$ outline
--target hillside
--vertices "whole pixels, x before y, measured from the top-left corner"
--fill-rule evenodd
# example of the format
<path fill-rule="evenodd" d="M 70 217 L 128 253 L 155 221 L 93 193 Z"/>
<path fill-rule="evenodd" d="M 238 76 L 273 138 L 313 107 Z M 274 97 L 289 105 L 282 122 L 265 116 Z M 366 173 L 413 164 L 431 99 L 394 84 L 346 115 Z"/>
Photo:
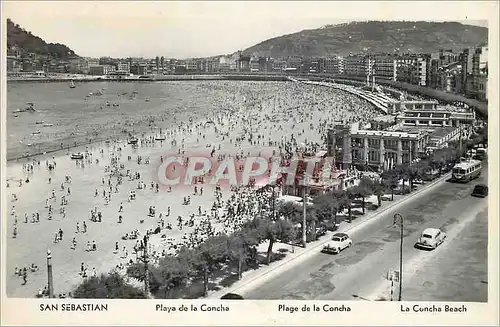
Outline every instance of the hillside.
<path fill-rule="evenodd" d="M 488 37 L 488 28 L 461 24 L 456 22 L 437 22 L 369 21 L 367 22 L 354 22 L 337 25 L 328 25 L 318 29 L 307 30 L 270 39 L 244 50 L 245 54 L 257 53 L 262 56 L 283 57 L 296 55 L 306 57 L 335 55 L 347 55 L 351 53 L 369 52 L 374 53 L 436 53 L 440 49 L 451 49 L 455 52 L 461 51 L 465 48 L 486 44 Z"/>
<path fill-rule="evenodd" d="M 13 45 L 17 45 L 23 53 L 34 53 L 41 56 L 45 56 L 56 59 L 62 59 L 76 56 L 73 50 L 72 50 L 65 45 L 57 43 L 47 43 L 39 37 L 32 34 L 13 22 L 9 19 L 7 19 L 7 46 L 9 50 Z"/>

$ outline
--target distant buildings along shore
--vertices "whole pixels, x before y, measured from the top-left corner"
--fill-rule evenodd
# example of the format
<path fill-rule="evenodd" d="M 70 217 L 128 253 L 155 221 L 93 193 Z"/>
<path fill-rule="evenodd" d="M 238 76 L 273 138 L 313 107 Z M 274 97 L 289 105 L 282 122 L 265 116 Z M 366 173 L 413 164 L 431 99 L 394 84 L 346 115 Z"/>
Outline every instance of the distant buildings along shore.
<path fill-rule="evenodd" d="M 256 54 L 245 54 L 239 51 L 234 54 L 209 58 L 179 60 L 162 57 L 150 59 L 138 58 L 116 59 L 107 57 L 93 58 L 74 57 L 63 60 L 37 58 L 33 53 L 21 58 L 21 51 L 15 46 L 7 50 L 7 77 L 41 77 L 45 74 L 55 73 L 82 74 L 96 76 L 112 76 L 116 78 L 131 76 L 208 74 L 251 73 L 284 74 L 292 76 L 317 75 L 327 75 L 337 77 L 375 78 L 417 85 L 465 96 L 487 102 L 488 54 L 488 47 L 465 49 L 460 53 L 454 53 L 450 50 L 440 50 L 435 54 L 371 54 L 367 53 L 315 58 L 308 58 L 293 56 L 279 58 L 263 57 Z"/>

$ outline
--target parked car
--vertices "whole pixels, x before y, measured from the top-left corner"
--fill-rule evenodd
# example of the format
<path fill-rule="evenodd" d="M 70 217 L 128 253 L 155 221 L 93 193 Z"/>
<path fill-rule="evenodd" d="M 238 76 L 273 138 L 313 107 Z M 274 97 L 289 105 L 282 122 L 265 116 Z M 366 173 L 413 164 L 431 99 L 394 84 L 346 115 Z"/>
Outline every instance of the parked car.
<path fill-rule="evenodd" d="M 475 186 L 471 194 L 471 196 L 484 198 L 485 197 L 488 195 L 488 186 L 487 186 L 483 184 L 479 184 Z"/>
<path fill-rule="evenodd" d="M 423 231 L 421 235 L 418 239 L 415 245 L 416 248 L 433 249 L 437 248 L 439 245 L 443 243 L 446 238 L 446 233 L 440 230 L 441 229 L 432 228 L 428 228 Z"/>
<path fill-rule="evenodd" d="M 332 220 L 327 220 L 329 221 L 325 221 L 321 224 L 326 228 L 327 231 L 336 231 L 338 228 L 338 222 L 336 225 L 335 222 Z"/>
<path fill-rule="evenodd" d="M 235 293 L 228 293 L 224 295 L 219 299 L 226 300 L 241 300 L 245 299 L 240 295 Z"/>
<path fill-rule="evenodd" d="M 316 228 L 316 237 L 318 238 L 325 235 L 327 231 L 327 228 L 324 226 L 320 226 Z"/>
<path fill-rule="evenodd" d="M 343 233 L 337 233 L 332 236 L 332 240 L 325 245 L 322 250 L 323 253 L 333 254 L 337 254 L 341 252 L 343 250 L 347 248 L 352 246 L 352 241 L 347 234 Z"/>

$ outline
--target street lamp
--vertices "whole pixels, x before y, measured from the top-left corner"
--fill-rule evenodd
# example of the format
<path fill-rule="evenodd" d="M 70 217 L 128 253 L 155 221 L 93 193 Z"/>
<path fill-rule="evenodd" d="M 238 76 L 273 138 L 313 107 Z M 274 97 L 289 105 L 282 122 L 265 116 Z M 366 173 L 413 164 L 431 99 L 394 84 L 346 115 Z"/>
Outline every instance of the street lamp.
<path fill-rule="evenodd" d="M 403 252 L 403 233 L 404 219 L 402 215 L 398 213 L 397 212 L 394 216 L 394 225 L 395 227 L 399 219 L 400 227 L 400 246 L 399 267 L 399 272 L 400 270 L 399 277 L 399 290 L 398 301 L 402 301 L 402 293 L 403 273 L 403 258 L 402 260 Z"/>
<path fill-rule="evenodd" d="M 51 260 L 52 258 L 50 249 L 48 249 L 47 252 L 47 261 L 48 281 L 48 292 L 49 298 L 54 298 L 53 283 L 52 263 Z"/>

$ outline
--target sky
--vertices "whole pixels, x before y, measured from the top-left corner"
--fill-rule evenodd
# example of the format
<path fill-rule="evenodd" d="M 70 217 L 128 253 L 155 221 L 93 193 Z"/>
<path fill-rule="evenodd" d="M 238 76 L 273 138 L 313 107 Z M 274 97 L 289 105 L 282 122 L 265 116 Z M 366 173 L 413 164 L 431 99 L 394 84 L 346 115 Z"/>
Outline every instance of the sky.
<path fill-rule="evenodd" d="M 329 24 L 336 24 L 357 20 L 421 20 L 454 21 L 487 27 L 494 3 L 487 3 L 459 1 L 430 2 L 425 1 L 405 2 L 318 2 L 314 1 L 238 2 L 234 1 L 212 2 L 187 2 L 161 1 L 157 2 L 83 1 L 2 1 L 2 19 L 9 18 L 31 33 L 49 42 L 65 44 L 82 57 L 150 57 L 161 56 L 177 58 L 202 57 L 233 53 L 238 50 L 242 50 L 273 37 L 298 32 L 305 29 L 314 29 Z"/>

